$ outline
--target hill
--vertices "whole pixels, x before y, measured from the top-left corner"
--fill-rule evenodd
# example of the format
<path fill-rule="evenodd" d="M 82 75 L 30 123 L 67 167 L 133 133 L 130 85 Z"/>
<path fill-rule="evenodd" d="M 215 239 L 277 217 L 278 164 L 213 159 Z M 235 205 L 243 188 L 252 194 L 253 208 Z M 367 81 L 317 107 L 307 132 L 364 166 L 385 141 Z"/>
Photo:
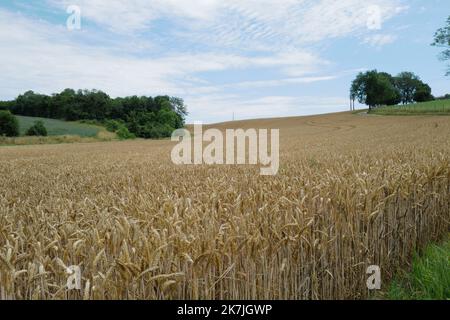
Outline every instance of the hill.
<path fill-rule="evenodd" d="M 384 107 L 376 108 L 370 111 L 370 114 L 387 115 L 450 115 L 450 100 L 433 100 L 435 101 L 405 105 L 388 106 Z"/>
<path fill-rule="evenodd" d="M 77 122 L 70 122 L 59 120 L 45 118 L 33 117 L 20 116 L 16 116 L 19 121 L 20 131 L 20 135 L 25 135 L 27 129 L 33 125 L 35 121 L 42 121 L 47 129 L 49 136 L 56 136 L 71 135 L 83 137 L 94 137 L 102 130 L 104 130 L 104 128 L 97 126 L 85 124 Z"/>

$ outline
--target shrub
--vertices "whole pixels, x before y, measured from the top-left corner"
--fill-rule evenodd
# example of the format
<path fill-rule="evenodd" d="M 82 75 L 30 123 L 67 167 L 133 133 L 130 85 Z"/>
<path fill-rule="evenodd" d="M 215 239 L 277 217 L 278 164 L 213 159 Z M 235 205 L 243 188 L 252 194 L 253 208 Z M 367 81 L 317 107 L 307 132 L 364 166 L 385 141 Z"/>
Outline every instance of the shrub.
<path fill-rule="evenodd" d="M 174 130 L 174 128 L 166 124 L 162 124 L 158 123 L 154 124 L 149 123 L 149 124 L 140 127 L 139 133 L 139 137 L 140 136 L 147 139 L 158 139 L 170 137 L 172 133 Z"/>
<path fill-rule="evenodd" d="M 19 124 L 17 118 L 8 111 L 4 110 L 0 110 L 0 135 L 3 135 L 8 137 L 12 137 L 19 136 Z"/>
<path fill-rule="evenodd" d="M 118 120 L 105 120 L 104 125 L 107 130 L 107 131 L 116 133 L 119 139 L 124 140 L 131 139 L 135 139 L 136 135 L 130 132 L 129 130 L 122 121 Z"/>
<path fill-rule="evenodd" d="M 123 123 L 119 122 L 121 121 L 113 120 L 106 120 L 104 123 L 105 128 L 110 132 L 116 132 L 123 127 Z"/>
<path fill-rule="evenodd" d="M 36 121 L 33 126 L 28 129 L 26 133 L 27 136 L 47 136 L 48 134 L 47 130 L 42 121 Z"/>
<path fill-rule="evenodd" d="M 119 129 L 116 132 L 116 133 L 119 138 L 119 139 L 124 140 L 131 139 L 135 139 L 136 137 L 135 135 L 129 132 L 128 128 L 124 127 L 126 126 L 121 125 Z"/>

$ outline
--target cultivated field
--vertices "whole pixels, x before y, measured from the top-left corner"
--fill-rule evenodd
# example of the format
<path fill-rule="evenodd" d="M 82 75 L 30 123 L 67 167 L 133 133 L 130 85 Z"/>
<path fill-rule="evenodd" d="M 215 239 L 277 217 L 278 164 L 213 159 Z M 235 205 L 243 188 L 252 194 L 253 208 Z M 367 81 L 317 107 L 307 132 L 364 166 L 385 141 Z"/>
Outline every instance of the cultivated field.
<path fill-rule="evenodd" d="M 0 136 L 0 146 L 5 146 L 10 145 L 14 146 L 21 145 L 32 145 L 55 144 L 68 143 L 91 142 L 110 141 L 118 138 L 116 134 L 109 132 L 103 127 L 77 122 L 72 122 L 46 118 L 20 116 L 16 116 L 19 122 L 20 133 L 21 137 L 10 137 Z M 27 130 L 37 121 L 42 121 L 48 132 L 48 136 L 44 137 L 32 136 L 25 136 Z"/>
<path fill-rule="evenodd" d="M 81 123 L 77 122 L 70 122 L 53 119 L 21 116 L 17 116 L 19 123 L 20 131 L 21 135 L 25 135 L 27 130 L 33 125 L 35 121 L 42 121 L 48 132 L 48 135 L 53 136 L 59 136 L 68 135 L 84 137 L 94 137 L 104 128 L 91 125 Z"/>
<path fill-rule="evenodd" d="M 380 265 L 385 285 L 398 268 L 408 264 L 414 251 L 447 235 L 450 225 L 450 118 L 429 116 L 387 117 L 344 114 L 238 122 L 217 125 L 221 128 L 281 128 L 280 171 L 276 177 L 260 176 L 258 166 L 174 166 L 170 161 L 171 141 L 140 141 L 0 148 L 0 298 L 19 299 L 217 299 L 359 299 L 368 297 L 366 268 L 370 265 Z M 67 291 L 65 266 L 81 265 L 83 291 Z"/>

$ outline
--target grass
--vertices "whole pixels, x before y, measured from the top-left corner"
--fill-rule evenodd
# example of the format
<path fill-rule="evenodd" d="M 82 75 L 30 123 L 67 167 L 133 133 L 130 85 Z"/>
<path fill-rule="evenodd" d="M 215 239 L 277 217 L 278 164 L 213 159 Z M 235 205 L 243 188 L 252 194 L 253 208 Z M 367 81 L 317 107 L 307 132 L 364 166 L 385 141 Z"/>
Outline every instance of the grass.
<path fill-rule="evenodd" d="M 390 106 L 380 107 L 372 110 L 369 114 L 386 115 L 450 115 L 450 100 L 436 100 L 429 102 L 405 105 Z"/>
<path fill-rule="evenodd" d="M 8 137 L 0 136 L 0 146 L 12 146 L 35 145 L 53 144 L 76 143 L 105 142 L 117 139 L 117 134 L 109 132 L 103 127 L 92 123 L 70 122 L 59 120 L 44 118 L 20 116 L 16 116 L 19 122 L 20 137 Z M 26 131 L 38 120 L 42 121 L 48 132 L 48 136 L 44 137 L 35 137 L 25 136 Z"/>
<path fill-rule="evenodd" d="M 450 236 L 448 240 L 441 245 L 431 245 L 424 251 L 422 255 L 416 255 L 414 259 L 410 273 L 405 273 L 395 279 L 391 285 L 386 298 L 393 300 L 450 300 Z"/>
<path fill-rule="evenodd" d="M 278 176 L 262 177 L 258 166 L 175 166 L 169 158 L 174 144 L 168 140 L 32 146 L 0 148 L 0 299 L 236 299 L 364 299 L 368 297 L 366 269 L 370 265 L 379 265 L 383 273 L 383 281 L 389 283 L 399 270 L 410 265 L 413 254 L 448 234 L 450 217 L 450 121 L 445 117 L 358 117 L 348 113 L 330 115 L 277 119 L 265 119 L 213 125 L 220 130 L 243 128 L 280 128 L 280 170 Z M 78 291 L 67 291 L 67 266 L 79 265 L 82 270 L 82 288 Z"/>
<path fill-rule="evenodd" d="M 36 145 L 57 144 L 78 143 L 82 143 L 103 142 L 112 141 L 117 139 L 116 134 L 105 131 L 99 131 L 96 137 L 82 137 L 74 135 L 66 135 L 52 136 L 40 137 L 32 136 L 12 137 L 8 137 L 0 136 L 0 146 L 19 146 Z"/>
<path fill-rule="evenodd" d="M 54 119 L 40 118 L 36 117 L 16 116 L 19 120 L 20 134 L 24 136 L 26 132 L 34 123 L 34 122 L 39 120 L 42 121 L 47 129 L 49 136 L 69 136 L 90 137 L 94 137 L 104 128 L 97 126 L 76 122 L 68 122 Z"/>

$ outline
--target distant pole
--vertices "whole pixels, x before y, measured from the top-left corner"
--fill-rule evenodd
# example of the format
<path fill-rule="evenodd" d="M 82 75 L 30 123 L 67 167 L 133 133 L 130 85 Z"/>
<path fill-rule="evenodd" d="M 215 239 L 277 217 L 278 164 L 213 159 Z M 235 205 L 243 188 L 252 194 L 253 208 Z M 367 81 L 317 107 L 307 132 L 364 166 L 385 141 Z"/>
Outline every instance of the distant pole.
<path fill-rule="evenodd" d="M 234 123 L 235 119 L 235 113 L 233 111 L 233 115 L 232 120 Z"/>

